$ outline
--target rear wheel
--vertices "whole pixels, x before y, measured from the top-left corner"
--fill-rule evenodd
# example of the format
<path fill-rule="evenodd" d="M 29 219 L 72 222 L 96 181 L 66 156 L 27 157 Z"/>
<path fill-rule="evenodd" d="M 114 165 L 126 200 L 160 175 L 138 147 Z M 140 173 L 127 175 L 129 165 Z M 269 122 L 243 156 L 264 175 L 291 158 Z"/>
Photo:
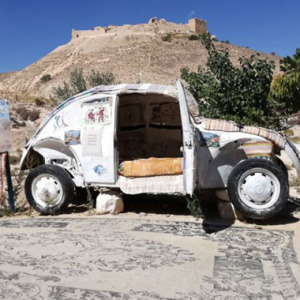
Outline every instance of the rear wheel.
<path fill-rule="evenodd" d="M 265 219 L 276 215 L 285 207 L 289 194 L 289 189 L 287 176 L 281 168 L 270 161 L 259 159 L 248 159 L 238 164 L 233 170 L 228 179 L 228 195 L 235 208 L 248 217 L 256 219 Z"/>
<path fill-rule="evenodd" d="M 68 206 L 68 205 L 74 197 L 74 184 L 68 172 L 64 169 L 58 166 L 54 165 L 42 165 L 32 170 L 27 177 L 25 183 L 25 191 L 26 197 L 29 203 L 34 209 L 43 214 L 47 214 L 56 213 Z"/>

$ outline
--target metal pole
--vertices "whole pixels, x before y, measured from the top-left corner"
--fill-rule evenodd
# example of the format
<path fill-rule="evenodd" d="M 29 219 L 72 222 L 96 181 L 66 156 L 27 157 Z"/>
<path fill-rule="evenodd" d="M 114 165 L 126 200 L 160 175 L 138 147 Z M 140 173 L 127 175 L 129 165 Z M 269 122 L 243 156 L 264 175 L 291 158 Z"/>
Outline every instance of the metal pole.
<path fill-rule="evenodd" d="M 5 167 L 6 171 L 7 185 L 8 189 L 9 201 L 10 211 L 13 212 L 15 211 L 14 199 L 13 188 L 11 174 L 10 166 L 9 155 L 7 151 L 6 153 L 6 158 Z"/>

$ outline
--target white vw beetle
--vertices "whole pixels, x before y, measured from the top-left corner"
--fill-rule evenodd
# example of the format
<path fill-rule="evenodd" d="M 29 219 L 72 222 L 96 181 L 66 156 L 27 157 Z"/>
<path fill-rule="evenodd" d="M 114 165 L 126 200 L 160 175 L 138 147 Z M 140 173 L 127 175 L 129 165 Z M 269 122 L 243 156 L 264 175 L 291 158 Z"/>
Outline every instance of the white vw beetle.
<path fill-rule="evenodd" d="M 284 208 L 289 194 L 288 178 L 285 166 L 277 156 L 282 150 L 286 151 L 300 176 L 299 154 L 293 144 L 280 133 L 262 128 L 238 125 L 229 121 L 206 119 L 202 118 L 196 101 L 178 80 L 176 87 L 147 84 L 124 84 L 113 86 L 99 86 L 68 99 L 56 108 L 41 125 L 25 147 L 21 161 L 21 169 L 32 168 L 26 180 L 25 187 L 26 196 L 30 205 L 43 214 L 60 211 L 73 200 L 75 189 L 88 187 L 98 190 L 105 188 L 116 189 L 126 194 L 136 194 L 143 193 L 162 194 L 179 193 L 192 196 L 196 189 L 214 189 L 219 197 L 230 200 L 239 211 L 252 218 L 268 218 L 274 216 Z"/>

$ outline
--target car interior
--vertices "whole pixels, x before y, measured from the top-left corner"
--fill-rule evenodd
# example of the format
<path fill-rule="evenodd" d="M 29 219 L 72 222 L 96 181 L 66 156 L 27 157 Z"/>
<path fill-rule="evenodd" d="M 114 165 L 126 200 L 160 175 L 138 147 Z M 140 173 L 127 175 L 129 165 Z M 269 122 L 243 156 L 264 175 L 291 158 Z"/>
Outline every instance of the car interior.
<path fill-rule="evenodd" d="M 180 111 L 178 100 L 167 95 L 155 94 L 131 94 L 129 95 L 119 95 L 119 102 L 117 135 L 120 165 L 119 174 L 124 176 L 135 177 L 182 174 L 183 153 L 181 152 L 182 142 L 182 131 Z M 126 166 L 131 170 L 130 172 L 124 172 Z"/>

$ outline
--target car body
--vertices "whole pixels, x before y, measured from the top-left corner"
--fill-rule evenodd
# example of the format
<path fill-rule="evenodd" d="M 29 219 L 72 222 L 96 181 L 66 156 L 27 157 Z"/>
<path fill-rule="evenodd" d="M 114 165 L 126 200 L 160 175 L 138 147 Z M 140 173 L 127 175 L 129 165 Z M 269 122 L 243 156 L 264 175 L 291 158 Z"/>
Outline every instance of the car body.
<path fill-rule="evenodd" d="M 68 99 L 61 104 L 45 119 L 24 149 L 21 161 L 21 169 L 45 167 L 29 178 L 26 195 L 30 202 L 37 210 L 45 213 L 49 212 L 49 207 L 60 209 L 61 196 L 57 196 L 58 191 L 55 174 L 48 183 L 47 176 L 40 175 L 50 166 L 69 177 L 68 182 L 75 187 L 101 189 L 106 188 L 119 190 L 127 194 L 151 193 L 155 194 L 178 193 L 192 196 L 199 189 L 214 189 L 221 198 L 228 200 L 227 189 L 229 198 L 238 209 L 247 214 L 236 202 L 248 206 L 251 211 L 248 215 L 257 218 L 271 217 L 284 207 L 288 194 L 288 181 L 285 166 L 278 158 L 281 151 L 286 151 L 300 176 L 299 154 L 294 145 L 282 134 L 274 131 L 252 126 L 241 126 L 229 121 L 205 119 L 201 116 L 197 102 L 178 79 L 176 87 L 147 84 L 123 84 L 112 86 L 98 86 Z M 182 159 L 182 174 L 169 172 L 163 173 L 157 171 L 158 164 L 165 165 L 165 158 Z M 125 160 L 129 167 L 137 166 L 137 176 L 123 176 L 119 166 Z M 233 171 L 246 166 L 250 160 L 252 165 L 243 183 L 239 182 L 244 173 L 232 175 Z M 275 202 L 273 194 L 284 199 L 278 209 L 267 213 Z M 150 164 L 150 173 L 138 174 L 140 165 Z M 240 200 L 233 200 L 234 189 L 239 189 Z M 64 193 L 64 187 L 60 186 L 59 193 Z M 232 186 L 231 182 L 236 182 L 237 186 Z M 157 170 L 151 174 L 151 169 Z M 44 199 L 50 199 L 48 204 Z M 270 168 L 277 168 L 274 172 Z"/>

